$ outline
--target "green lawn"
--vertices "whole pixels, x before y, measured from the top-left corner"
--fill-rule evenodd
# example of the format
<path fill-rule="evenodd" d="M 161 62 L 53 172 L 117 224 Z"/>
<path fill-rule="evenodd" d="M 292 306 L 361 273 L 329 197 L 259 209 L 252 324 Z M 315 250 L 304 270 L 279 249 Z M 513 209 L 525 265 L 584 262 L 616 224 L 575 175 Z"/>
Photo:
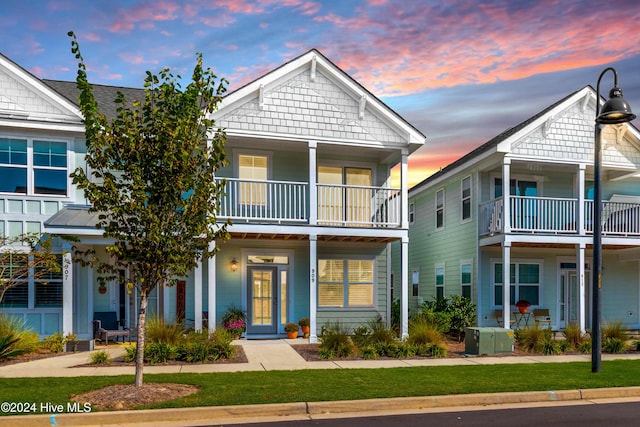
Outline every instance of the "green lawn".
<path fill-rule="evenodd" d="M 315 370 L 196 374 L 161 374 L 145 375 L 145 382 L 168 382 L 194 384 L 201 387 L 201 392 L 178 400 L 150 406 L 154 408 L 254 404 L 308 401 L 323 401 L 490 392 L 550 390 L 608 387 L 640 386 L 640 360 L 603 361 L 601 373 L 592 374 L 589 363 L 530 364 L 474 366 L 426 367 L 371 369 Z M 112 376 L 113 377 L 32 378 L 0 379 L 0 401 L 19 402 L 48 402 L 65 405 L 71 395 L 113 384 L 133 383 L 133 376 Z"/>

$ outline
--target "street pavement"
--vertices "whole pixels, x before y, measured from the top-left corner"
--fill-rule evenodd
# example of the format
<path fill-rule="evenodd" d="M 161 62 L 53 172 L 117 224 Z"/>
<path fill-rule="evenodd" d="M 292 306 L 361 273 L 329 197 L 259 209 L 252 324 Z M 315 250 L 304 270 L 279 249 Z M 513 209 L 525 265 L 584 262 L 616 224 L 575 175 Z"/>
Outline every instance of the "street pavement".
<path fill-rule="evenodd" d="M 302 402 L 279 404 L 170 409 L 82 413 L 65 413 L 57 415 L 53 418 L 49 415 L 34 415 L 2 417 L 1 421 L 9 421 L 11 426 L 54 425 L 58 426 L 119 425 L 178 425 L 182 426 L 245 422 L 258 419 L 263 422 L 270 420 L 307 419 L 327 414 L 370 413 L 384 411 L 413 411 L 431 408 L 523 403 L 581 401 L 595 399 L 628 398 L 640 400 L 640 387 L 546 391 L 515 393 L 495 393 L 326 402 Z M 349 369 L 402 367 L 536 363 L 586 362 L 591 360 L 591 355 L 521 356 L 474 356 L 459 358 L 388 360 L 358 360 L 306 361 L 292 348 L 291 344 L 305 344 L 307 340 L 237 340 L 234 344 L 241 345 L 249 363 L 155 366 L 145 366 L 145 374 L 160 373 L 202 373 L 315 369 Z M 85 366 L 89 360 L 88 351 L 70 354 L 0 367 L 0 377 L 7 378 L 30 377 L 81 377 L 134 374 L 135 367 Z M 122 345 L 96 346 L 96 350 L 106 349 L 112 357 L 122 356 L 125 351 Z M 640 359 L 638 354 L 602 354 L 602 360 L 625 359 Z"/>

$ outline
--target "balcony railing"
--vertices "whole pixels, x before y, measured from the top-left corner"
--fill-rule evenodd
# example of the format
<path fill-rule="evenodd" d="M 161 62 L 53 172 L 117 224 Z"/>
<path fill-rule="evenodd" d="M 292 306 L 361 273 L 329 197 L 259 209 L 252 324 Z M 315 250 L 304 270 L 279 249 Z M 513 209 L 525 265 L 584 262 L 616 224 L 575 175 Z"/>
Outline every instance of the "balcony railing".
<path fill-rule="evenodd" d="M 387 188 L 360 186 L 318 184 L 318 223 L 322 225 L 354 226 L 359 227 L 400 227 L 400 190 Z"/>
<path fill-rule="evenodd" d="M 510 228 L 512 232 L 570 234 L 578 234 L 578 199 L 519 196 L 510 196 Z M 602 234 L 632 236 L 640 235 L 640 204 L 605 201 L 602 204 Z M 497 198 L 480 205 L 479 214 L 479 235 L 491 235 L 504 232 L 503 198 Z M 593 233 L 593 201 L 585 199 L 583 211 L 584 217 L 583 221 L 585 233 Z"/>
<path fill-rule="evenodd" d="M 309 186 L 306 182 L 248 180 L 233 178 L 224 178 L 226 182 L 224 193 L 220 200 L 220 208 L 219 217 L 240 221 L 263 223 L 310 223 Z M 317 184 L 317 224 L 322 225 L 353 227 L 399 227 L 401 222 L 401 213 L 400 190 L 380 187 Z"/>
<path fill-rule="evenodd" d="M 306 222 L 308 218 L 308 197 L 307 190 L 308 184 L 303 182 L 277 181 L 244 180 L 233 178 L 225 178 L 226 184 L 224 191 L 225 195 L 220 199 L 220 217 L 246 221 L 255 220 L 267 222 Z"/>

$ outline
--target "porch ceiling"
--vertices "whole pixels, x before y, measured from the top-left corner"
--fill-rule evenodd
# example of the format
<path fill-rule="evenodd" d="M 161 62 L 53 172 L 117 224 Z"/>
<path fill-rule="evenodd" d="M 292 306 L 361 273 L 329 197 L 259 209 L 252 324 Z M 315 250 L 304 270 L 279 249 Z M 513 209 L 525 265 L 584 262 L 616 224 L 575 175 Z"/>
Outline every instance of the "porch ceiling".
<path fill-rule="evenodd" d="M 259 233 L 237 232 L 230 233 L 231 239 L 260 240 L 298 241 L 309 241 L 309 235 L 305 234 L 279 233 Z M 398 239 L 396 238 L 387 237 L 355 236 L 318 235 L 317 240 L 327 242 L 353 242 L 376 243 L 389 243 Z"/>

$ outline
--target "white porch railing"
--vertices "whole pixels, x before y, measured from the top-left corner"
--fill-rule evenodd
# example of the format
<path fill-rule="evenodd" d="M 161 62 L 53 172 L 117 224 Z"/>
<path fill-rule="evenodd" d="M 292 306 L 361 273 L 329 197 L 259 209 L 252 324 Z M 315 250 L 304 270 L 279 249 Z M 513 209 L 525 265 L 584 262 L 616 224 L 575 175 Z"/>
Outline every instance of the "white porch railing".
<path fill-rule="evenodd" d="M 223 179 L 226 181 L 224 196 L 221 197 L 219 217 L 251 222 L 308 223 L 310 210 L 308 188 L 308 183 L 302 182 L 280 181 L 245 180 L 234 178 L 215 178 L 219 181 Z M 399 227 L 401 223 L 401 206 L 400 189 L 359 186 L 317 184 L 318 211 L 317 216 L 319 225 L 358 227 Z"/>
<path fill-rule="evenodd" d="M 578 199 L 519 196 L 510 196 L 510 227 L 512 232 L 573 234 L 578 233 Z M 603 201 L 602 206 L 602 234 L 630 236 L 640 235 L 640 204 Z M 491 235 L 504 232 L 503 213 L 503 198 L 497 198 L 481 204 L 479 208 L 479 235 Z M 585 200 L 583 221 L 585 232 L 589 234 L 593 232 L 593 200 Z"/>
<path fill-rule="evenodd" d="M 307 190 L 308 184 L 304 182 L 278 181 L 245 180 L 234 178 L 224 178 L 226 182 L 224 194 L 220 200 L 220 208 L 219 217 L 240 220 L 256 220 L 272 222 L 306 222 L 308 218 L 308 199 Z M 221 181 L 221 177 L 215 180 Z"/>
<path fill-rule="evenodd" d="M 318 223 L 322 225 L 354 226 L 365 227 L 399 227 L 401 222 L 401 206 L 400 190 L 396 189 L 376 187 L 318 184 Z"/>

